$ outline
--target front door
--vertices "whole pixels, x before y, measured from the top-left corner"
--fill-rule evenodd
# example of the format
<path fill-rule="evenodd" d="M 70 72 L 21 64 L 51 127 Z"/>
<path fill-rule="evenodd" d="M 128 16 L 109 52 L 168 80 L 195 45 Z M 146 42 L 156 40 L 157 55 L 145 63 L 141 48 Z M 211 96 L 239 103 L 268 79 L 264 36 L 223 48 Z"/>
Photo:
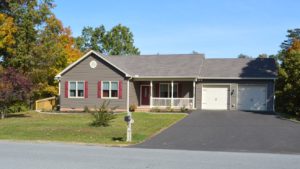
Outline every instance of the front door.
<path fill-rule="evenodd" d="M 150 86 L 141 86 L 141 105 L 150 105 Z"/>

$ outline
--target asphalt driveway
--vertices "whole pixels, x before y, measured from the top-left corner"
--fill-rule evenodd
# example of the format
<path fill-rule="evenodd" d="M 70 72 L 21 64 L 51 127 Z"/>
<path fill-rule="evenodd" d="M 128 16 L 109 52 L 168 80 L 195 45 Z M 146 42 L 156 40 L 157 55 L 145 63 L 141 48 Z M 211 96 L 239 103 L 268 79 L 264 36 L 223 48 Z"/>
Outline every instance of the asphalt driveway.
<path fill-rule="evenodd" d="M 166 130 L 143 143 L 142 143 L 133 147 L 162 149 L 174 149 L 197 150 L 226 151 L 262 152 L 279 153 L 300 153 L 300 123 L 297 123 L 282 119 L 271 113 L 261 113 L 237 111 L 194 111 L 187 117 Z"/>

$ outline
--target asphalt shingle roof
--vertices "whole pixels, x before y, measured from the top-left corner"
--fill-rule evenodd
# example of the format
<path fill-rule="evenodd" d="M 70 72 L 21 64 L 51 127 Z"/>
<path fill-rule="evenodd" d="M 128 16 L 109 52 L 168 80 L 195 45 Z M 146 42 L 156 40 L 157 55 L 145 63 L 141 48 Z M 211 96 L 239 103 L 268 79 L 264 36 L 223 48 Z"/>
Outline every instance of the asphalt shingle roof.
<path fill-rule="evenodd" d="M 151 55 L 129 56 L 106 56 L 105 59 L 106 59 L 129 74 L 133 76 L 137 75 L 141 77 L 142 76 L 153 76 L 160 77 L 158 76 L 170 77 L 174 76 L 179 77 L 183 76 L 188 77 L 198 77 L 200 72 L 200 68 L 205 57 L 201 54 L 186 54 L 184 55 Z"/>
<path fill-rule="evenodd" d="M 202 77 L 215 78 L 220 77 L 224 78 L 227 77 L 246 78 L 244 77 L 253 78 L 261 78 L 265 77 L 270 78 L 275 78 L 277 75 L 277 71 L 276 67 L 275 60 L 270 58 L 258 58 L 254 59 L 236 58 L 229 59 L 225 58 L 227 59 L 205 59 L 201 69 L 200 76 Z"/>
<path fill-rule="evenodd" d="M 277 70 L 275 60 L 271 58 L 258 58 L 254 59 L 240 58 L 207 59 L 206 60 L 203 54 L 176 54 L 174 55 L 150 55 L 128 56 L 105 56 L 105 60 L 106 59 L 132 76 L 145 77 L 189 77 L 212 78 L 276 78 L 277 74 Z"/>

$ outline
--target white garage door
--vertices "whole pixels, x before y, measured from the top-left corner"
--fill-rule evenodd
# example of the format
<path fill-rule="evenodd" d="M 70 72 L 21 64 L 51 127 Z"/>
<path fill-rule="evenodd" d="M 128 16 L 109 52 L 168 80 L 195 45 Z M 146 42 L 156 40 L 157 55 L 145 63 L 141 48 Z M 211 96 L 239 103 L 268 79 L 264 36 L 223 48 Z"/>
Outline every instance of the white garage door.
<path fill-rule="evenodd" d="M 241 110 L 251 110 L 262 111 L 266 110 L 266 95 L 267 89 L 265 85 L 239 85 L 238 90 L 238 109 Z"/>
<path fill-rule="evenodd" d="M 228 108 L 228 98 L 229 86 L 203 86 L 202 91 L 202 109 L 207 110 L 227 110 Z"/>

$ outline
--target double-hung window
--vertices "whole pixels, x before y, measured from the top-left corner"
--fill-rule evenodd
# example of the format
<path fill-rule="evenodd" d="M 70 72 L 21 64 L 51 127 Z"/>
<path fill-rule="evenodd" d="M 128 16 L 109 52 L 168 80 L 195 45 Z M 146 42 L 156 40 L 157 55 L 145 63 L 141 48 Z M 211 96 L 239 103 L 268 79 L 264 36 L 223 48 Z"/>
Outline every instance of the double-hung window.
<path fill-rule="evenodd" d="M 160 84 L 159 91 L 159 97 L 166 98 L 171 98 L 171 91 L 172 93 L 171 84 L 169 83 L 160 83 L 159 86 Z M 176 98 L 178 97 L 178 85 L 179 84 L 175 83 L 173 85 L 173 97 Z"/>
<path fill-rule="evenodd" d="M 70 81 L 69 84 L 69 97 L 72 98 L 84 98 L 84 91 L 85 93 L 84 89 L 85 91 L 84 82 L 82 81 Z"/>
<path fill-rule="evenodd" d="M 119 88 L 118 90 L 119 85 L 118 82 L 114 81 L 103 81 L 102 84 L 103 88 L 102 89 L 102 97 L 105 98 L 118 98 L 118 94 L 119 90 L 118 92 Z"/>

